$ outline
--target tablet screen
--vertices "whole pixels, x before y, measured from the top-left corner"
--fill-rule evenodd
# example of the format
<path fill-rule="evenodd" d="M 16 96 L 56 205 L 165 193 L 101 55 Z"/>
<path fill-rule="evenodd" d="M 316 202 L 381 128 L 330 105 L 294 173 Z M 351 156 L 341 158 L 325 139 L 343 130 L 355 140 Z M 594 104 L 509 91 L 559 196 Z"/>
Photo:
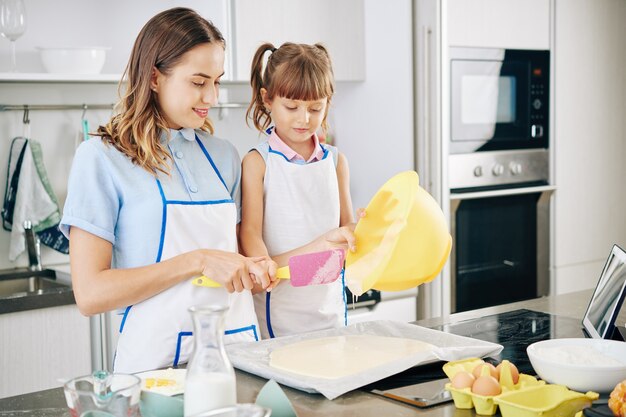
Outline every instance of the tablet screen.
<path fill-rule="evenodd" d="M 591 337 L 608 339 L 612 338 L 613 326 L 616 317 L 620 310 L 625 294 L 624 290 L 626 282 L 626 254 L 619 246 L 614 245 L 602 271 L 600 278 L 591 299 L 583 319 L 583 327 L 588 332 Z"/>

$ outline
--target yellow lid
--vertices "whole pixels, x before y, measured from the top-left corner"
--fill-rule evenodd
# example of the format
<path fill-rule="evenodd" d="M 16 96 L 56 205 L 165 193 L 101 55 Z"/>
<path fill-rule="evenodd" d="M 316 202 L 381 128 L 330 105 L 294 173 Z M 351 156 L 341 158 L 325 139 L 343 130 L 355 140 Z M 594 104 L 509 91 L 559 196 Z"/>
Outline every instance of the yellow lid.
<path fill-rule="evenodd" d="M 381 187 L 366 207 L 366 214 L 357 224 L 354 232 L 357 239 L 357 252 L 348 252 L 346 258 L 345 279 L 349 288 L 354 294 L 359 295 L 372 288 L 386 291 L 400 291 L 418 286 L 435 278 L 442 269 L 450 254 L 452 241 L 444 215 L 436 201 L 420 185 L 416 171 L 406 171 L 394 176 Z"/>

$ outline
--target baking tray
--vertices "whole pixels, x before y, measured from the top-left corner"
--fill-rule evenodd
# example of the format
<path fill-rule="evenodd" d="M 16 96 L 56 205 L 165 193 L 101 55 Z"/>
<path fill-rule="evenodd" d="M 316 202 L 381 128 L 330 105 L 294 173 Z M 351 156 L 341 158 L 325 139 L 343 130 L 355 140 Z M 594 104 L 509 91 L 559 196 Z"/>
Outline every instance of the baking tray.
<path fill-rule="evenodd" d="M 345 327 L 259 341 L 234 344 L 226 346 L 227 353 L 234 366 L 239 369 L 269 379 L 273 379 L 281 384 L 310 393 L 319 393 L 331 400 L 345 393 L 418 365 L 441 361 L 450 361 L 473 357 L 482 357 L 496 355 L 503 349 L 502 345 L 448 333 L 411 324 L 391 321 L 372 321 L 370 322 L 358 323 Z M 277 369 L 269 366 L 269 357 L 272 350 L 297 342 L 319 338 L 346 335 L 372 335 L 413 339 L 432 344 L 437 348 L 431 351 L 421 352 L 369 369 L 342 378 L 330 379 L 305 376 Z"/>

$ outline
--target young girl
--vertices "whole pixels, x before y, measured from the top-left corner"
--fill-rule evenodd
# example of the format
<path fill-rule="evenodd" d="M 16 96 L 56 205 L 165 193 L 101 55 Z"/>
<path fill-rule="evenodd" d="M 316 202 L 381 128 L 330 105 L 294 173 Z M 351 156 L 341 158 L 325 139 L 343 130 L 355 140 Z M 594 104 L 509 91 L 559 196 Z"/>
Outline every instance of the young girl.
<path fill-rule="evenodd" d="M 270 42 L 259 47 L 253 60 L 251 79 L 253 98 L 247 113 L 256 128 L 268 132 L 268 138 L 243 158 L 241 243 L 244 253 L 250 256 L 270 255 L 278 265 L 287 265 L 290 257 L 296 254 L 326 250 L 336 247 L 354 247 L 355 243 L 351 225 L 353 221 L 349 184 L 348 165 L 346 159 L 335 147 L 321 144 L 316 133 L 320 127 L 325 131 L 328 110 L 334 90 L 333 74 L 329 54 L 323 46 L 286 43 L 277 49 Z M 263 337 L 275 337 L 346 325 L 346 307 L 343 281 L 341 277 L 331 284 L 294 288 L 289 283 L 271 284 L 270 291 L 255 294 L 255 307 Z M 268 51 L 269 55 L 263 72 L 264 56 Z"/>
<path fill-rule="evenodd" d="M 126 71 L 127 87 L 119 105 L 121 111 L 106 125 L 99 128 L 97 137 L 81 144 L 74 159 L 61 228 L 70 240 L 70 258 L 74 293 L 81 312 L 90 315 L 120 308 L 124 311 L 114 365 L 115 372 L 129 373 L 171 366 L 186 362 L 192 350 L 192 324 L 188 307 L 199 304 L 221 304 L 230 306 L 226 318 L 226 343 L 258 340 L 257 323 L 250 290 L 254 283 L 269 284 L 268 268 L 272 263 L 244 257 L 237 253 L 237 226 L 239 215 L 240 160 L 234 146 L 213 136 L 213 127 L 206 113 L 217 101 L 220 79 L 224 72 L 224 39 L 216 27 L 190 9 L 174 8 L 155 15 L 143 28 L 134 45 Z M 191 278 L 204 275 L 222 284 L 223 288 L 194 287 Z"/>

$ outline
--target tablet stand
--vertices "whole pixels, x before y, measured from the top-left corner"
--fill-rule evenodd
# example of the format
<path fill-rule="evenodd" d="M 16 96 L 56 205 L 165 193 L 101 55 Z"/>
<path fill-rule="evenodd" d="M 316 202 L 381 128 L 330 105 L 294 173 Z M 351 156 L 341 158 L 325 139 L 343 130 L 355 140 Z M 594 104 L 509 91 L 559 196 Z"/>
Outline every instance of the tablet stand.
<path fill-rule="evenodd" d="M 622 326 L 613 325 L 612 335 L 611 333 L 611 339 L 614 340 L 622 341 L 626 341 L 626 328 Z"/>

